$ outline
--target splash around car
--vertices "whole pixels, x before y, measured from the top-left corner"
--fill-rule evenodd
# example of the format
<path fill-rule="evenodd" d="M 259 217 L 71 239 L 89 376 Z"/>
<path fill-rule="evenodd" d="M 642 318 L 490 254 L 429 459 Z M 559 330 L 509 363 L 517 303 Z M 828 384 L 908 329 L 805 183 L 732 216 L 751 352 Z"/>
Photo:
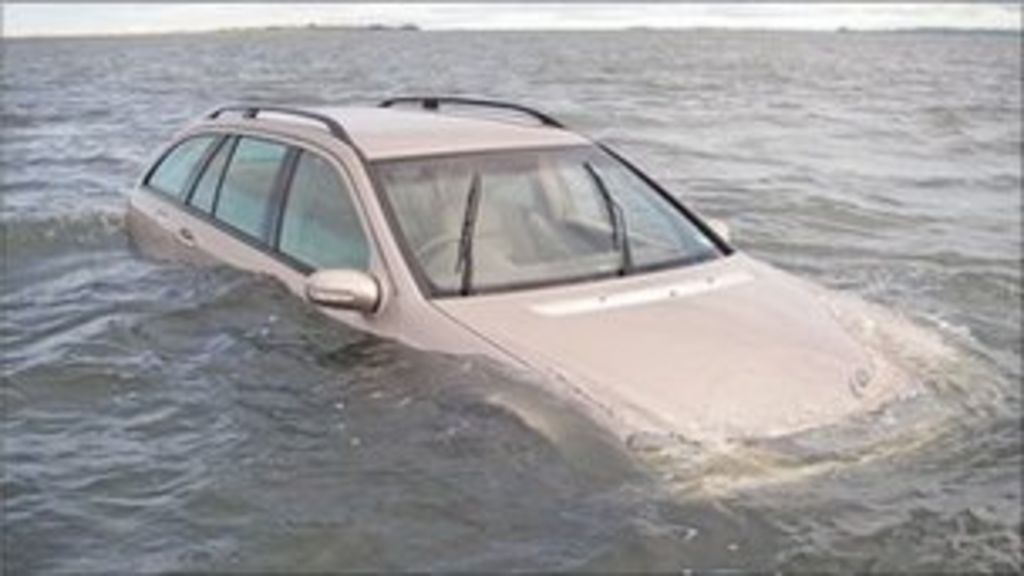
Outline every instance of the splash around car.
<path fill-rule="evenodd" d="M 518 104 L 460 97 L 402 97 L 372 107 L 306 108 L 237 104 L 217 108 L 178 133 L 156 157 L 130 196 L 128 222 L 133 237 L 141 245 L 193 255 L 276 277 L 295 293 L 342 322 L 419 348 L 459 354 L 482 354 L 556 384 L 600 415 L 636 430 L 692 436 L 773 436 L 830 423 L 881 402 L 890 391 L 878 382 L 870 356 L 837 320 L 814 285 L 745 255 L 731 245 L 725 225 L 700 216 L 616 151 L 568 129 L 548 115 Z"/>

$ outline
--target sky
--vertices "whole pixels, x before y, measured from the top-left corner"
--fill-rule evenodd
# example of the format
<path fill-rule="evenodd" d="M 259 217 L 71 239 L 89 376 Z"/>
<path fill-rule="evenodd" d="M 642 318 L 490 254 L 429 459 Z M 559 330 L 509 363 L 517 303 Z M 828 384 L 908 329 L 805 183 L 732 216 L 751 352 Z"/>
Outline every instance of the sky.
<path fill-rule="evenodd" d="M 927 27 L 1022 30 L 1022 8 L 1020 3 L 992 4 L 863 4 L 776 4 L 750 3 L 560 4 L 383 3 L 375 4 L 157 4 L 25 4 L 3 3 L 3 37 L 130 34 L 275 26 L 298 26 L 314 23 L 320 25 L 415 24 L 425 29 L 607 29 L 640 26 L 675 28 L 711 27 L 735 28 L 833 30 L 842 27 L 868 30 Z"/>

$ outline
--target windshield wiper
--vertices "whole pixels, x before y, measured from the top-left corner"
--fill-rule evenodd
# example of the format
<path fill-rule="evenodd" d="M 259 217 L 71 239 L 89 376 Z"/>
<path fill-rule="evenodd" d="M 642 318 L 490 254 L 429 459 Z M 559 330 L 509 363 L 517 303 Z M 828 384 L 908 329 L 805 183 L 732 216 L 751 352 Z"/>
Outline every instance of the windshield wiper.
<path fill-rule="evenodd" d="M 633 264 L 627 224 L 621 206 L 617 203 L 608 190 L 603 180 L 596 170 L 590 163 L 586 162 L 584 166 L 597 188 L 606 206 L 612 226 L 612 237 L 614 247 L 620 250 L 621 258 L 620 268 L 618 272 L 621 277 L 632 271 Z"/>
<path fill-rule="evenodd" d="M 455 271 L 462 271 L 460 292 L 464 296 L 469 295 L 472 283 L 473 263 L 473 235 L 477 216 L 479 212 L 479 206 L 481 187 L 481 178 L 479 173 L 474 173 L 467 195 L 465 214 L 459 241 L 458 254 Z"/>

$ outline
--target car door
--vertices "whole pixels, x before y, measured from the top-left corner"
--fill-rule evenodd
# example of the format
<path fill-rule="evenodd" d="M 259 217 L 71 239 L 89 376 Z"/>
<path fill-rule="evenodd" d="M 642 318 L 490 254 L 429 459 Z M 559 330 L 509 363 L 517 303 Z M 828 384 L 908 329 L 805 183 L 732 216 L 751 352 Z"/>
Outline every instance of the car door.
<path fill-rule="evenodd" d="M 173 233 L 179 242 L 198 252 L 204 253 L 216 260 L 249 270 L 280 276 L 272 261 L 270 228 L 277 216 L 282 184 L 293 148 L 287 144 L 260 137 L 223 134 L 206 156 L 199 170 L 180 199 L 182 205 Z"/>
<path fill-rule="evenodd" d="M 194 242 L 183 229 L 183 204 L 209 157 L 221 143 L 223 136 L 216 134 L 200 134 L 185 138 L 167 149 L 147 172 L 142 181 L 137 192 L 131 196 L 127 222 L 134 241 L 151 254 L 176 257 L 189 256 Z"/>

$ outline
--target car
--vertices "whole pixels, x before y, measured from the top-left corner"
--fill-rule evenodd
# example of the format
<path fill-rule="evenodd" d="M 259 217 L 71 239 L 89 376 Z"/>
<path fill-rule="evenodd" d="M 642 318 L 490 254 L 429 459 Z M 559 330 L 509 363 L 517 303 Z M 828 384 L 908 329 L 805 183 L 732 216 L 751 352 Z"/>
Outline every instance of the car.
<path fill-rule="evenodd" d="M 390 98 L 379 105 L 317 108 L 251 104 L 219 106 L 182 130 L 159 152 L 130 195 L 127 221 L 132 236 L 142 247 L 268 274 L 336 320 L 419 348 L 457 354 L 480 354 L 534 375 L 605 420 L 633 431 L 700 437 L 777 436 L 831 423 L 880 404 L 891 394 L 868 350 L 835 315 L 819 287 L 747 255 L 732 245 L 725 224 L 701 216 L 614 149 L 569 129 L 547 114 L 516 103 L 452 96 Z"/>

